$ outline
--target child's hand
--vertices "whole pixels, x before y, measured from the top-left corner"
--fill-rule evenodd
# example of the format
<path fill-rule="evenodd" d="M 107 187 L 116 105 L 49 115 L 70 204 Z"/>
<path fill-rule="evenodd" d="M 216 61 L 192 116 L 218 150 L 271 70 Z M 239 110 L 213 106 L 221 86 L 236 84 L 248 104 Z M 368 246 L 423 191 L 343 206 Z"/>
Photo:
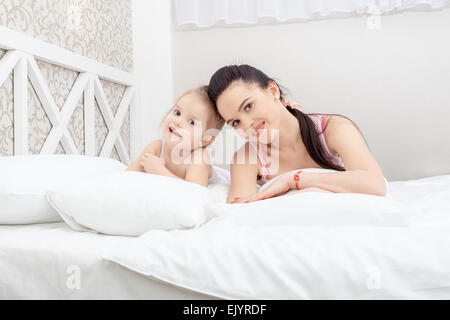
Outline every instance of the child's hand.
<path fill-rule="evenodd" d="M 140 162 L 140 164 L 144 169 L 145 172 L 150 173 L 156 173 L 161 167 L 165 167 L 165 160 L 162 158 L 155 155 L 151 153 L 146 153 L 141 157 Z"/>

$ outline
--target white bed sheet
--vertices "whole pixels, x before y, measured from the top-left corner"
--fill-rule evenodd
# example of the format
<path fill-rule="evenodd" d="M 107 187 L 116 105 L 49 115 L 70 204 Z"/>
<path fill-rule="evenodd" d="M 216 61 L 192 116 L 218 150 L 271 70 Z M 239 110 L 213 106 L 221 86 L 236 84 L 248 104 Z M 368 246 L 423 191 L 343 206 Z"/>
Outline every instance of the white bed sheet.
<path fill-rule="evenodd" d="M 116 264 L 101 258 L 101 254 L 119 244 L 124 244 L 133 238 L 111 236 L 75 231 L 63 222 L 41 224 L 6 226 L 0 224 L 0 299 L 215 299 L 206 295 L 175 286 L 151 277 L 145 277 Z"/>
<path fill-rule="evenodd" d="M 422 179 L 389 183 L 389 196 L 417 208 L 419 214 L 413 215 L 409 227 L 375 227 L 369 226 L 333 227 L 315 226 L 311 227 L 283 226 L 268 226 L 256 228 L 237 223 L 230 217 L 215 218 L 199 228 L 191 230 L 174 230 L 170 231 L 152 230 L 128 243 L 117 247 L 102 256 L 139 273 L 207 294 L 229 299 L 450 299 L 450 174 Z"/>

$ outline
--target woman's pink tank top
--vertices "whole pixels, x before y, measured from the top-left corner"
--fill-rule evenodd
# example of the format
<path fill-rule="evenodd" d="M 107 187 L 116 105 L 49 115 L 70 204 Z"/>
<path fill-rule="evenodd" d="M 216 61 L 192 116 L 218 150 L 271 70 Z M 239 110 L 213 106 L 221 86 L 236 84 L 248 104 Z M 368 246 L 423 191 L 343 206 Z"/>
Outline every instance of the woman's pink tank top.
<path fill-rule="evenodd" d="M 266 183 L 270 178 L 270 171 L 269 169 L 270 165 L 270 161 L 267 156 L 266 145 L 260 143 L 254 142 L 250 142 L 250 144 L 255 150 L 257 152 L 258 158 L 261 164 L 260 179 L 256 180 L 258 185 L 262 185 Z M 323 130 L 325 126 L 325 122 L 327 115 L 309 115 L 315 124 L 317 129 L 321 134 L 319 135 L 319 139 L 325 150 L 327 154 L 325 155 L 335 164 L 344 167 L 341 157 L 333 155 L 330 151 L 327 145 L 326 140 L 325 132 Z"/>

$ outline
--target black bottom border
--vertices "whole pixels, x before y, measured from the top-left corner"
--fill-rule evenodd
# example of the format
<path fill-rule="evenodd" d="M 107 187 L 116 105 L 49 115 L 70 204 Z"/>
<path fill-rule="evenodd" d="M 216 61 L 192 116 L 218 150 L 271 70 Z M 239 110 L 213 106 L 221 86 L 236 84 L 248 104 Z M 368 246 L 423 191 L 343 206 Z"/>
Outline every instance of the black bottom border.
<path fill-rule="evenodd" d="M 33 315 L 41 314 L 50 315 L 54 307 L 65 309 L 72 316 L 100 316 L 104 318 L 109 315 L 130 318 L 138 314 L 154 319 L 283 319 L 300 318 L 307 315 L 320 317 L 324 316 L 331 317 L 342 316 L 346 318 L 385 317 L 396 315 L 401 316 L 412 314 L 416 317 L 421 315 L 428 316 L 435 314 L 445 315 L 450 312 L 450 300 L 307 300 L 173 300 L 40 300 L 2 300 L 0 304 L 3 310 L 11 309 L 24 312 L 31 311 Z"/>

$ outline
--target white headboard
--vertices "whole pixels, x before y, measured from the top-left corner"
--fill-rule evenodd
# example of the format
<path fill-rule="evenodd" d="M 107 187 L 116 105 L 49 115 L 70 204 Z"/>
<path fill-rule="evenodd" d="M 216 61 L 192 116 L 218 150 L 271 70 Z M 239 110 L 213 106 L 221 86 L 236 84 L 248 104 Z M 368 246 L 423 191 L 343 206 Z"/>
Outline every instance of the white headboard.
<path fill-rule="evenodd" d="M 0 61 L 0 88 L 11 72 L 13 72 L 14 130 L 14 155 L 24 155 L 28 153 L 28 99 L 27 94 L 28 78 L 52 125 L 51 129 L 39 154 L 53 154 L 61 141 L 65 153 L 80 154 L 67 128 L 68 123 L 80 98 L 84 97 L 84 132 L 85 154 L 109 157 L 115 146 L 122 163 L 130 164 L 130 156 L 125 145 L 120 132 L 126 114 L 130 110 L 130 143 L 131 151 L 136 137 L 133 123 L 136 116 L 133 81 L 132 74 L 107 65 L 7 28 L 0 26 L 0 48 L 8 51 Z M 79 74 L 61 110 L 57 106 L 37 65 L 36 59 L 75 71 Z M 114 115 L 104 92 L 100 78 L 126 87 L 115 115 Z M 100 151 L 96 149 L 94 104 L 96 100 L 107 127 L 108 133 Z"/>

